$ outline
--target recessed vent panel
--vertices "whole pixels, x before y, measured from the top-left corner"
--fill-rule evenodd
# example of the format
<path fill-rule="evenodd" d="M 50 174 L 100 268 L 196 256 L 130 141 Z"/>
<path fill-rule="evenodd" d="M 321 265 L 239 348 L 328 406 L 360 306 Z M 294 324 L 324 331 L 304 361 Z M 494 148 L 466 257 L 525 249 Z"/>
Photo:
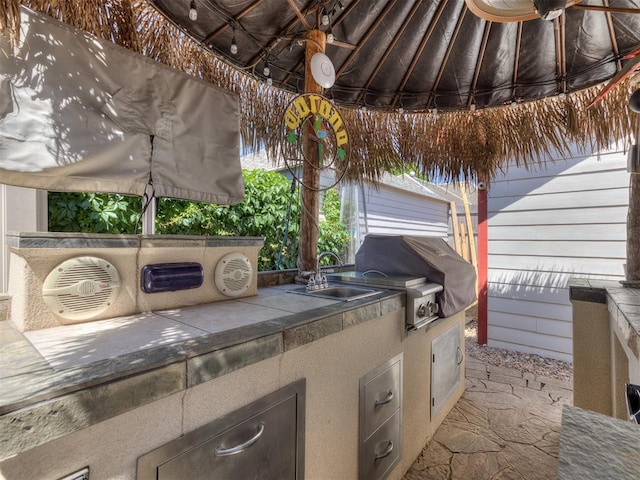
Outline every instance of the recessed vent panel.
<path fill-rule="evenodd" d="M 221 258 L 216 267 L 214 275 L 214 279 L 216 287 L 224 296 L 235 297 L 242 295 L 248 289 L 251 284 L 253 276 L 253 268 L 248 258 L 240 252 L 233 252 Z"/>
<path fill-rule="evenodd" d="M 157 293 L 190 289 L 201 287 L 204 277 L 204 270 L 201 264 L 196 262 L 180 262 L 178 263 L 169 263 L 146 265 L 143 267 L 141 275 L 141 287 L 144 292 L 149 293 Z"/>
<path fill-rule="evenodd" d="M 60 264 L 49 273 L 44 282 L 42 291 L 44 303 L 57 315 L 62 318 L 73 321 L 86 321 L 101 313 L 114 303 L 120 291 L 121 283 L 118 271 L 112 264 L 98 257 L 85 256 L 70 259 Z"/>

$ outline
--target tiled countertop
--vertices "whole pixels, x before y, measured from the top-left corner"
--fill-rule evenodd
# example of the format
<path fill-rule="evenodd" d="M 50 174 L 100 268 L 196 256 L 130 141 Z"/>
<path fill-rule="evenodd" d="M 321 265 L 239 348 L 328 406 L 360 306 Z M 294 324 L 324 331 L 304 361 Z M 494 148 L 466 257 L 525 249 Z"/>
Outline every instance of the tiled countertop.
<path fill-rule="evenodd" d="M 386 291 L 364 299 L 346 302 L 287 293 L 292 284 L 259 289 L 257 296 L 113 319 L 23 333 L 17 331 L 6 321 L 0 321 L 0 460 L 64 435 L 244 367 L 402 308 L 405 298 L 399 291 Z"/>

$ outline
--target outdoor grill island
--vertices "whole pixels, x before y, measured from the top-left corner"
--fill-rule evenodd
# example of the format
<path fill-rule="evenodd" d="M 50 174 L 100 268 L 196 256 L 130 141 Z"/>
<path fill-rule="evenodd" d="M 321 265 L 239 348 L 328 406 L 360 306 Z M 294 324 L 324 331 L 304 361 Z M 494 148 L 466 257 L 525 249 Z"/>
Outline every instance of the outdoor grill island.
<path fill-rule="evenodd" d="M 260 465 L 243 459 L 241 451 L 251 456 L 251 448 L 238 448 L 238 453 L 215 456 L 211 452 L 225 453 L 256 438 L 254 446 L 269 459 L 271 445 L 278 444 L 286 435 L 290 461 L 276 472 L 294 472 L 292 478 L 401 478 L 464 390 L 464 309 L 421 325 L 408 325 L 405 307 L 412 284 L 399 289 L 375 287 L 377 294 L 353 301 L 332 300 L 291 293 L 291 284 L 250 287 L 247 295 L 185 306 L 176 305 L 120 317 L 22 332 L 15 330 L 16 318 L 1 323 L 4 351 L 0 395 L 0 471 L 7 480 L 29 477 L 58 479 L 88 467 L 91 479 L 122 478 L 167 478 L 191 464 L 193 479 L 212 460 Z M 170 259 L 202 261 L 200 241 L 210 252 L 203 259 L 206 279 L 219 260 L 238 248 L 252 258 L 257 240 L 238 239 L 238 245 L 220 240 L 143 238 L 132 237 L 109 243 L 102 240 L 105 254 L 121 269 L 131 265 L 132 246 L 139 241 Z M 97 250 L 85 248 L 91 237 L 60 234 L 18 234 L 14 236 L 14 263 L 26 271 L 22 291 L 38 294 L 33 282 L 58 261 L 50 255 L 80 256 Z M 107 340 L 122 349 L 115 355 L 96 347 Z M 288 418 L 291 426 L 276 435 L 270 427 Z M 133 275 L 124 290 L 140 285 L 136 271 L 125 270 Z M 267 277 L 254 275 L 250 285 L 273 283 Z M 157 342 L 157 327 L 168 334 L 168 342 Z M 137 297 L 146 301 L 159 294 L 141 291 Z M 16 303 L 13 314 L 29 311 Z M 219 435 L 233 431 L 227 439 Z"/>

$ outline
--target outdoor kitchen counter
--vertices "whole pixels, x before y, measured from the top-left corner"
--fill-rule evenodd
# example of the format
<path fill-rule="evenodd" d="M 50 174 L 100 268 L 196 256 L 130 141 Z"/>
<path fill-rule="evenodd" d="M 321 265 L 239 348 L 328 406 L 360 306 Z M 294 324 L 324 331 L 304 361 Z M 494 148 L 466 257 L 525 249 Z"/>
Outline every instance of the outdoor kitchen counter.
<path fill-rule="evenodd" d="M 23 334 L 17 331 L 6 321 L 0 321 L 0 461 L 50 441 L 234 371 L 400 309 L 405 306 L 402 292 L 388 290 L 367 298 L 348 302 L 310 297 L 287 292 L 293 285 L 261 288 L 256 296 L 116 319 L 54 328 Z"/>
<path fill-rule="evenodd" d="M 570 297 L 573 309 L 573 326 L 574 406 L 622 419 L 628 418 L 626 403 L 625 383 L 640 384 L 640 289 L 626 287 L 615 281 L 578 279 L 572 279 L 570 286 Z"/>

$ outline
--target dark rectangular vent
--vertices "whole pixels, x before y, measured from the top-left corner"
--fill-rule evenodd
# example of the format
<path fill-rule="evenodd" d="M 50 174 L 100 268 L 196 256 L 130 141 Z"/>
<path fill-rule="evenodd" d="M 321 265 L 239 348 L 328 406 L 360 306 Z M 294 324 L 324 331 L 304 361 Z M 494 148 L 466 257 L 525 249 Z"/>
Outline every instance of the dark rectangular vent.
<path fill-rule="evenodd" d="M 167 263 L 146 265 L 142 268 L 141 281 L 141 287 L 144 292 L 149 293 L 156 293 L 197 288 L 202 285 L 204 277 L 204 270 L 201 264 L 196 262 L 179 262 L 177 263 Z"/>

